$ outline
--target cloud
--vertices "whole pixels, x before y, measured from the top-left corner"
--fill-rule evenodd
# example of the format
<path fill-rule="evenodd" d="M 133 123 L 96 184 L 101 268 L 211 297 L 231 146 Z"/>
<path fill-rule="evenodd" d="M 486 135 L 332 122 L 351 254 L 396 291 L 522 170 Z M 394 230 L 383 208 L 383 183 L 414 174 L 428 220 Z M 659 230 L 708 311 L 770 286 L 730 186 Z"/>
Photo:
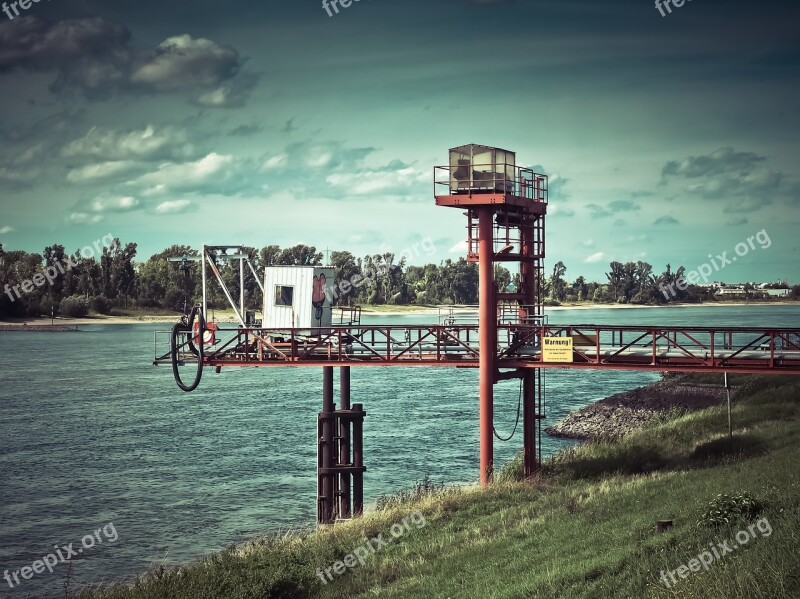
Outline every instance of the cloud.
<path fill-rule="evenodd" d="M 89 208 L 94 212 L 100 213 L 109 212 L 126 212 L 137 209 L 140 205 L 139 201 L 135 198 L 130 196 L 119 197 L 99 196 L 92 201 Z"/>
<path fill-rule="evenodd" d="M 665 215 L 657 218 L 654 222 L 655 225 L 675 225 L 679 224 L 679 221 L 673 217 L 669 215 Z"/>
<path fill-rule="evenodd" d="M 592 264 L 597 263 L 603 260 L 605 253 L 603 252 L 597 252 L 590 255 L 584 259 L 584 263 Z"/>
<path fill-rule="evenodd" d="M 7 234 L 14 232 L 16 230 L 12 227 L 10 226 L 2 226 L 4 227 L 0 227 L 0 234 L 4 235 Z"/>
<path fill-rule="evenodd" d="M 726 223 L 726 225 L 731 226 L 736 226 L 740 225 L 747 224 L 749 221 L 747 217 L 731 217 Z"/>
<path fill-rule="evenodd" d="M 766 159 L 752 152 L 738 152 L 728 146 L 717 150 L 708 155 L 702 156 L 690 156 L 680 161 L 669 161 L 662 169 L 662 177 L 674 176 L 690 178 L 706 177 L 735 172 L 750 171 L 759 163 Z"/>
<path fill-rule="evenodd" d="M 335 173 L 328 176 L 325 181 L 332 187 L 339 189 L 351 196 L 359 196 L 379 194 L 403 194 L 428 182 L 429 178 L 429 173 L 406 165 L 400 161 L 395 161 L 385 166 L 372 169 L 368 168 L 353 172 Z"/>
<path fill-rule="evenodd" d="M 640 210 L 640 206 L 632 201 L 628 200 L 615 200 L 610 202 L 605 206 L 594 203 L 587 204 L 586 207 L 589 210 L 589 214 L 592 219 L 598 219 L 607 218 L 619 213 L 628 212 L 632 212 Z M 619 219 L 615 222 L 625 222 Z"/>
<path fill-rule="evenodd" d="M 757 211 L 779 200 L 792 204 L 800 203 L 800 185 L 782 172 L 767 167 L 766 158 L 753 152 L 743 152 L 728 148 L 723 148 L 704 156 L 690 156 L 680 161 L 673 160 L 666 163 L 662 170 L 662 185 L 676 184 L 682 188 L 678 192 L 711 200 L 721 200 L 725 205 L 723 210 L 728 213 Z"/>
<path fill-rule="evenodd" d="M 120 130 L 92 127 L 85 136 L 75 139 L 64 146 L 61 151 L 62 155 L 69 158 L 79 157 L 100 158 L 110 161 L 130 160 L 149 161 L 193 158 L 195 153 L 194 147 L 188 140 L 188 133 L 184 130 L 171 127 L 163 127 L 159 129 L 151 124 L 141 129 Z"/>
<path fill-rule="evenodd" d="M 262 167 L 262 170 L 273 170 L 282 168 L 286 166 L 288 158 L 286 154 L 279 154 L 271 157 L 265 161 Z"/>
<path fill-rule="evenodd" d="M 723 210 L 724 213 L 750 213 L 755 212 L 766 206 L 770 205 L 773 201 L 770 199 L 765 197 L 757 198 L 752 198 L 748 197 L 740 200 L 737 203 L 726 206 Z"/>
<path fill-rule="evenodd" d="M 197 103 L 210 107 L 222 107 L 242 104 L 247 93 L 255 83 L 253 76 L 238 77 L 243 62 L 236 50 L 208 39 L 182 34 L 169 37 L 153 49 L 136 48 L 131 42 L 131 32 L 125 27 L 98 17 L 63 20 L 52 25 L 37 17 L 24 16 L 0 23 L 0 73 L 23 71 L 39 73 L 56 73 L 49 89 L 57 94 L 79 91 L 89 100 L 110 98 L 121 93 L 187 94 Z"/>
<path fill-rule="evenodd" d="M 564 217 L 571 217 L 575 215 L 575 211 L 567 207 L 562 204 L 549 204 L 547 208 L 548 214 L 549 216 Z"/>
<path fill-rule="evenodd" d="M 586 205 L 586 207 L 590 212 L 590 217 L 593 219 L 599 219 L 608 217 L 612 215 L 612 212 L 606 208 L 597 204 L 591 203 Z"/>
<path fill-rule="evenodd" d="M 87 165 L 79 168 L 70 170 L 67 175 L 67 180 L 71 183 L 77 184 L 94 182 L 129 174 L 140 168 L 140 164 L 130 161 L 113 161 Z"/>
<path fill-rule="evenodd" d="M 156 206 L 154 212 L 159 215 L 176 214 L 184 213 L 195 210 L 196 206 L 189 200 L 183 199 L 181 200 L 172 200 L 163 202 Z"/>
<path fill-rule="evenodd" d="M 615 213 L 622 212 L 626 212 L 637 211 L 641 208 L 639 204 L 629 200 L 616 200 L 609 203 L 608 207 L 611 211 Z"/>
<path fill-rule="evenodd" d="M 236 75 L 240 65 L 238 53 L 232 48 L 220 45 L 203 37 L 195 39 L 187 34 L 169 37 L 143 59 L 131 75 L 131 81 L 158 91 L 172 91 L 194 87 L 215 88 L 223 81 L 230 79 Z"/>
<path fill-rule="evenodd" d="M 78 224 L 96 224 L 103 221 L 104 217 L 98 214 L 90 214 L 83 212 L 72 212 L 67 219 L 67 223 Z"/>
<path fill-rule="evenodd" d="M 449 248 L 448 252 L 455 254 L 466 254 L 468 250 L 468 245 L 466 240 L 463 240 L 456 243 Z"/>
<path fill-rule="evenodd" d="M 212 152 L 197 160 L 182 162 L 163 162 L 157 168 L 126 183 L 121 189 L 138 189 L 140 194 L 149 197 L 162 195 L 173 192 L 233 195 L 253 185 L 251 174 L 256 171 L 255 166 L 246 160 L 238 160 L 232 155 Z"/>

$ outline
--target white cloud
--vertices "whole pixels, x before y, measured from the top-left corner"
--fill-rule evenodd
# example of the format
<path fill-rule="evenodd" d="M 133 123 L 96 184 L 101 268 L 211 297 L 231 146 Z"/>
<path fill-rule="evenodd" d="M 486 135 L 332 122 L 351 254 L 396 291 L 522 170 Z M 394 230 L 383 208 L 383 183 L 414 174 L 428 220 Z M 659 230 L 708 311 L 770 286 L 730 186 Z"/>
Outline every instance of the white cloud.
<path fill-rule="evenodd" d="M 123 174 L 127 174 L 133 171 L 138 167 L 137 163 L 129 161 L 112 161 L 93 164 L 78 168 L 70 170 L 67 175 L 67 180 L 72 183 L 78 184 L 91 182 L 115 177 Z"/>
<path fill-rule="evenodd" d="M 456 254 L 466 254 L 468 250 L 468 245 L 466 239 L 458 242 L 449 248 L 448 252 Z"/>
<path fill-rule="evenodd" d="M 64 157 L 92 157 L 109 161 L 122 160 L 146 160 L 183 159 L 193 157 L 195 151 L 185 130 L 168 127 L 157 129 L 152 124 L 142 129 L 118 130 L 94 127 L 83 137 L 76 139 L 64 146 L 61 152 Z"/>
<path fill-rule="evenodd" d="M 585 259 L 584 262 L 585 263 L 593 264 L 602 261 L 605 255 L 604 252 L 597 252 L 592 254 Z"/>
<path fill-rule="evenodd" d="M 199 160 L 185 163 L 164 163 L 155 171 L 146 174 L 131 183 L 145 186 L 149 195 L 165 192 L 169 189 L 190 189 L 230 179 L 233 175 L 232 169 L 234 157 L 230 155 L 223 155 L 213 152 Z"/>
<path fill-rule="evenodd" d="M 197 103 L 203 106 L 214 107 L 220 107 L 227 106 L 230 102 L 230 98 L 233 90 L 229 87 L 221 87 L 212 91 L 201 94 L 197 99 Z"/>
<path fill-rule="evenodd" d="M 14 227 L 8 226 L 2 226 L 4 227 L 0 227 L 0 234 L 4 234 L 3 235 L 11 233 L 15 231 Z"/>
<path fill-rule="evenodd" d="M 155 213 L 160 215 L 171 214 L 177 214 L 186 212 L 191 210 L 195 207 L 190 200 L 182 199 L 184 200 L 176 200 L 166 201 L 158 205 L 155 209 Z"/>
<path fill-rule="evenodd" d="M 327 177 L 326 181 L 330 186 L 335 187 L 350 195 L 370 195 L 390 192 L 401 193 L 406 192 L 415 186 L 428 181 L 428 173 L 422 173 L 411 167 L 404 166 L 396 170 L 376 169 L 368 169 L 361 172 L 349 173 L 335 173 Z"/>
<path fill-rule="evenodd" d="M 118 197 L 99 196 L 92 202 L 90 206 L 93 212 L 125 212 L 139 208 L 139 201 L 135 198 L 130 196 Z"/>
<path fill-rule="evenodd" d="M 193 39 L 188 33 L 168 38 L 158 46 L 152 56 L 132 73 L 132 81 L 160 91 L 169 91 L 196 86 L 208 88 L 217 86 L 222 81 L 233 77 L 238 70 L 239 62 L 238 53 L 232 48 L 220 45 L 210 40 L 202 38 Z"/>
<path fill-rule="evenodd" d="M 68 217 L 67 222 L 74 224 L 96 224 L 103 221 L 104 217 L 98 214 L 90 214 L 83 212 L 74 212 Z"/>
<path fill-rule="evenodd" d="M 279 169 L 286 166 L 288 158 L 286 154 L 282 154 L 273 156 L 266 160 L 262 166 L 262 170 L 274 170 Z"/>

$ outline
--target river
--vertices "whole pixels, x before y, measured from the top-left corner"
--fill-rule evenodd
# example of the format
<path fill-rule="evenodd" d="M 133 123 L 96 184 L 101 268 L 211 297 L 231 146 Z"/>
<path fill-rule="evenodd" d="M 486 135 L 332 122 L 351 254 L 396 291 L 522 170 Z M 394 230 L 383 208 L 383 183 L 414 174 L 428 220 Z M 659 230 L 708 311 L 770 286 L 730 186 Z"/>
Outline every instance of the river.
<path fill-rule="evenodd" d="M 0 337 L 3 358 L 0 373 L 0 572 L 17 571 L 72 541 L 78 548 L 81 538 L 112 522 L 117 537 L 87 549 L 73 567 L 71 586 L 130 577 L 154 563 L 182 563 L 258 533 L 315 522 L 316 415 L 321 405 L 321 369 L 228 369 L 217 375 L 207 371 L 198 390 L 187 395 L 176 388 L 169 368 L 152 366 L 153 331 L 167 328 L 163 325 L 88 325 L 77 333 L 3 333 Z M 473 482 L 477 476 L 477 371 L 466 369 L 428 368 L 358 368 L 352 370 L 352 401 L 363 403 L 368 413 L 365 423 L 365 499 L 369 503 L 382 494 L 406 487 L 426 476 L 447 483 Z M 800 322 L 800 305 L 665 308 L 550 310 L 550 323 L 607 324 L 797 326 Z M 547 416 L 543 428 L 587 403 L 658 379 L 653 372 L 549 370 L 546 377 Z M 63 595 L 63 563 L 12 588 L 0 579 L 0 596 L 17 597 Z M 518 383 L 509 380 L 496 386 L 496 426 L 501 436 L 509 434 L 516 416 Z M 502 464 L 521 448 L 519 433 L 509 443 L 495 442 L 495 462 Z M 369 323 L 428 324 L 435 318 L 375 316 L 363 319 Z M 543 451 L 547 455 L 572 442 L 543 437 Z"/>

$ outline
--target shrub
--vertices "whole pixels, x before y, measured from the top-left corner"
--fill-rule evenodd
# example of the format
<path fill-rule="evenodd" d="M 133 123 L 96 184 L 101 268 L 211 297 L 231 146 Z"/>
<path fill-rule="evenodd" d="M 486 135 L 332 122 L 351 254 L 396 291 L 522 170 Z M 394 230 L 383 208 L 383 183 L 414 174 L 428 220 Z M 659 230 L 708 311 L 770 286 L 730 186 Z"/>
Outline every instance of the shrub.
<path fill-rule="evenodd" d="M 97 313 L 102 314 L 110 314 L 111 310 L 114 306 L 114 302 L 113 302 L 104 295 L 98 295 L 93 298 L 90 305 L 92 310 Z"/>
<path fill-rule="evenodd" d="M 708 505 L 697 521 L 697 527 L 714 527 L 731 524 L 738 520 L 752 520 L 763 510 L 763 505 L 751 496 L 750 492 L 741 492 L 736 494 L 718 494 Z"/>
<path fill-rule="evenodd" d="M 59 306 L 59 313 L 65 316 L 76 317 L 82 317 L 88 315 L 88 308 L 83 296 L 74 295 L 62 299 Z"/>

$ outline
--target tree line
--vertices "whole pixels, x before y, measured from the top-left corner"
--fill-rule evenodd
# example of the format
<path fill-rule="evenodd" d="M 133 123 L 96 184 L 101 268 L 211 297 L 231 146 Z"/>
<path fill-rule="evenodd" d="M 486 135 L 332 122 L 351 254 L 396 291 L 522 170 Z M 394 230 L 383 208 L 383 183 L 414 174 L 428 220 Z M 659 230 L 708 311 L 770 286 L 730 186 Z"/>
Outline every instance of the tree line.
<path fill-rule="evenodd" d="M 200 251 L 185 245 L 173 245 L 143 261 L 136 261 L 137 244 L 115 240 L 97 256 L 86 257 L 79 252 L 67 254 L 63 245 L 47 246 L 41 254 L 6 249 L 0 243 L 0 318 L 45 315 L 83 316 L 90 311 L 107 314 L 114 309 L 144 308 L 180 311 L 200 300 L 202 295 L 200 261 L 175 262 L 169 258 L 198 257 Z M 331 251 L 328 262 L 335 270 L 337 281 L 361 281 L 360 285 L 345 286 L 335 301 L 340 305 L 373 304 L 478 304 L 478 267 L 462 258 L 417 267 L 389 252 L 358 257 L 347 251 Z M 555 305 L 562 302 L 665 304 L 673 302 L 698 302 L 713 299 L 713 289 L 685 283 L 683 266 L 673 271 L 669 264 L 660 275 L 646 262 L 611 262 L 604 282 L 591 282 L 580 276 L 570 282 L 566 277 L 566 266 L 560 261 L 542 278 L 541 291 L 546 304 Z M 301 244 L 284 248 L 274 245 L 242 248 L 259 274 L 270 265 L 323 265 L 323 253 L 312 246 Z M 222 277 L 234 297 L 238 297 L 240 280 L 237 262 L 221 261 L 218 266 Z M 498 265 L 495 269 L 495 280 L 500 291 L 519 289 L 519 276 Z M 260 289 L 251 271 L 246 268 L 244 283 L 249 308 L 260 309 Z M 218 309 L 228 307 L 221 289 L 209 293 L 210 304 Z M 59 265 L 59 275 L 44 280 L 42 272 Z M 800 286 L 795 286 L 790 296 L 800 300 Z M 674 288 L 674 295 L 663 291 Z"/>

